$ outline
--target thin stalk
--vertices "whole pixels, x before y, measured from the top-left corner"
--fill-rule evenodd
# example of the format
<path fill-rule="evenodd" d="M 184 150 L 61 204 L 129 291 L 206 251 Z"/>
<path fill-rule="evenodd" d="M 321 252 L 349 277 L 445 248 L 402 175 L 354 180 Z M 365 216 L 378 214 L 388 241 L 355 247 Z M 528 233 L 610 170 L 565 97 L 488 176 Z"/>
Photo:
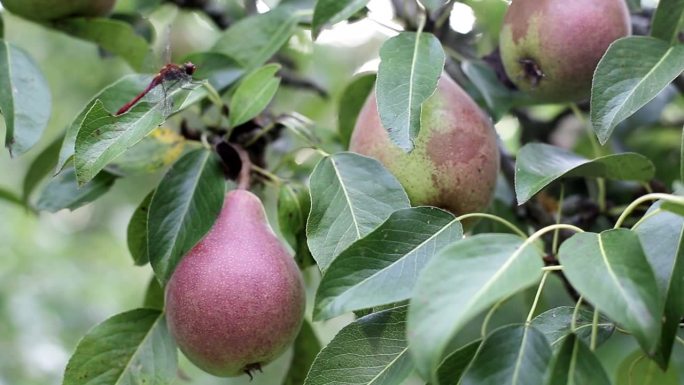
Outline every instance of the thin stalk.
<path fill-rule="evenodd" d="M 680 204 L 684 205 L 684 197 L 661 193 L 654 193 L 652 194 L 648 194 L 641 197 L 632 202 L 625 210 L 618 219 L 615 224 L 614 229 L 622 227 L 623 223 L 636 208 L 642 204 L 649 201 L 662 200 L 666 201 Z"/>
<path fill-rule="evenodd" d="M 570 107 L 576 117 L 586 129 L 595 157 L 597 158 L 602 156 L 601 146 L 596 137 L 587 123 L 581 111 L 575 103 L 571 103 Z M 604 178 L 596 178 L 597 186 L 597 197 L 599 208 L 601 213 L 605 212 L 606 206 L 606 183 Z"/>
<path fill-rule="evenodd" d="M 455 219 L 462 221 L 469 218 L 484 218 L 492 220 L 500 223 L 507 227 L 513 231 L 517 234 L 526 239 L 527 234 L 525 233 L 516 226 L 510 222 L 504 219 L 494 215 L 483 213 L 470 213 L 472 214 L 467 214 L 460 216 Z"/>
<path fill-rule="evenodd" d="M 538 305 L 539 300 L 545 284 L 547 278 L 550 273 L 550 271 L 544 271 L 544 273 L 538 287 L 533 303 L 527 318 L 526 320 L 526 324 L 530 323 Z"/>
<path fill-rule="evenodd" d="M 577 302 L 574 309 L 572 318 L 571 323 L 571 331 L 575 333 L 577 329 L 576 324 L 577 318 L 579 311 L 580 308 L 583 301 L 583 297 L 580 296 L 580 297 Z"/>
<path fill-rule="evenodd" d="M 481 330 L 480 331 L 482 339 L 484 339 L 487 335 L 487 331 L 488 325 L 493 315 L 503 303 L 507 301 L 510 297 L 506 297 L 495 304 L 489 311 L 485 317 L 481 326 Z"/>
<path fill-rule="evenodd" d="M 441 14 L 438 19 L 435 23 L 435 29 L 440 29 L 449 18 L 452 12 L 455 0 L 449 0 L 449 2 L 442 7 L 443 12 Z"/>
<path fill-rule="evenodd" d="M 598 328 L 598 324 L 600 312 L 596 307 L 594 311 L 592 323 L 591 337 L 590 344 L 590 349 L 591 351 L 595 351 L 597 343 Z"/>
<path fill-rule="evenodd" d="M 561 189 L 558 209 L 556 217 L 556 224 L 559 224 L 561 222 L 562 214 L 562 207 L 564 199 L 564 184 L 561 184 Z M 553 235 L 552 250 L 553 254 L 556 255 L 558 251 L 559 236 L 560 230 L 556 230 Z"/>
<path fill-rule="evenodd" d="M 265 169 L 262 168 L 253 164 L 251 166 L 251 170 L 252 170 L 265 177 L 275 184 L 278 185 L 282 184 L 283 180 L 281 178 Z"/>

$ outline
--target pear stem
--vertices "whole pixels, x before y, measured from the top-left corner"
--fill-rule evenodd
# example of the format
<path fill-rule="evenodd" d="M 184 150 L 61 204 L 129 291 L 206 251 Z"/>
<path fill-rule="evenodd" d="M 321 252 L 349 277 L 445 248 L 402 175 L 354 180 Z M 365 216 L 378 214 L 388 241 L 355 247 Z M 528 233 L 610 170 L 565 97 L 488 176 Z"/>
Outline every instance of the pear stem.
<path fill-rule="evenodd" d="M 237 179 L 237 189 L 242 190 L 248 190 L 251 184 L 251 175 L 252 163 L 246 151 L 240 146 L 233 144 L 231 144 L 238 154 L 242 163 L 239 175 Z"/>

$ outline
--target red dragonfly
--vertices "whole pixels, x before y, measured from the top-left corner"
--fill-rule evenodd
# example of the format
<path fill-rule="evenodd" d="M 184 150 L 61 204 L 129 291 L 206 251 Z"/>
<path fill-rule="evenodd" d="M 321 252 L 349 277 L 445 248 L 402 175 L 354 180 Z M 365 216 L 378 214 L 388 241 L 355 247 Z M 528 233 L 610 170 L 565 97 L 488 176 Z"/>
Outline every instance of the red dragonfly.
<path fill-rule="evenodd" d="M 192 62 L 188 62 L 182 65 L 166 64 L 154 77 L 146 88 L 138 95 L 119 109 L 116 113 L 116 116 L 123 114 L 130 110 L 136 103 L 156 87 L 163 84 L 165 82 L 173 82 L 173 84 L 181 81 L 185 82 L 189 82 L 192 80 L 192 76 L 196 69 L 196 67 Z"/>

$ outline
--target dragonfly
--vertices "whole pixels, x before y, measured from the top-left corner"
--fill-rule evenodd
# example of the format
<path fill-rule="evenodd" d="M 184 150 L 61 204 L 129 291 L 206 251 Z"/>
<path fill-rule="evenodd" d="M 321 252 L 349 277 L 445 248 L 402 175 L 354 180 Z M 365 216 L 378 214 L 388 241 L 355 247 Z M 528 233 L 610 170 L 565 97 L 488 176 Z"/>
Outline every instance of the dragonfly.
<path fill-rule="evenodd" d="M 190 62 L 186 62 L 185 64 L 179 65 L 171 63 L 165 65 L 153 78 L 144 90 L 134 98 L 124 105 L 116 112 L 116 117 L 127 112 L 146 95 L 158 86 L 162 86 L 166 91 L 165 83 L 170 83 L 174 85 L 180 82 L 187 83 L 192 82 L 192 76 L 196 70 L 196 66 Z M 164 93 L 164 99 L 166 99 L 165 91 Z"/>

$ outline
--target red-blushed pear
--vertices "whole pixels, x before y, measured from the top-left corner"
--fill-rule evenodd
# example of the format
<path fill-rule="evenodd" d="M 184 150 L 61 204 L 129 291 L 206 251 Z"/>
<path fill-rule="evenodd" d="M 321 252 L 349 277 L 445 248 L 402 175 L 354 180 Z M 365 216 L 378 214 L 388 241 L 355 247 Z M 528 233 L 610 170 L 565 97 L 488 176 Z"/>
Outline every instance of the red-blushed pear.
<path fill-rule="evenodd" d="M 446 75 L 441 75 L 435 92 L 422 106 L 421 129 L 411 152 L 407 153 L 392 142 L 378 115 L 376 98 L 374 94 L 370 95 L 359 116 L 351 139 L 350 150 L 377 159 L 400 181 L 414 205 L 427 205 L 439 207 L 458 215 L 485 210 L 492 198 L 499 168 L 499 156 L 496 134 L 490 119 L 460 87 Z"/>
<path fill-rule="evenodd" d="M 500 37 L 500 49 L 503 63 L 508 76 L 517 87 L 544 102 L 567 102 L 583 100 L 589 98 L 593 74 L 601 58 L 612 42 L 631 33 L 629 10 L 624 0 L 513 0 L 506 14 Z"/>
<path fill-rule="evenodd" d="M 305 305 L 305 291 L 299 270 L 294 260 L 272 230 L 266 218 L 263 205 L 257 196 L 246 190 L 238 189 L 228 193 L 222 210 L 212 229 L 179 263 L 167 286 L 165 311 L 170 332 L 187 358 L 200 368 L 215 376 L 234 376 L 252 373 L 281 355 L 293 342 L 301 326 Z"/>
<path fill-rule="evenodd" d="M 11 12 L 26 19 L 38 21 L 53 20 L 69 17 L 90 17 L 105 16 L 110 13 L 117 0 L 2 0 L 2 5 Z"/>

